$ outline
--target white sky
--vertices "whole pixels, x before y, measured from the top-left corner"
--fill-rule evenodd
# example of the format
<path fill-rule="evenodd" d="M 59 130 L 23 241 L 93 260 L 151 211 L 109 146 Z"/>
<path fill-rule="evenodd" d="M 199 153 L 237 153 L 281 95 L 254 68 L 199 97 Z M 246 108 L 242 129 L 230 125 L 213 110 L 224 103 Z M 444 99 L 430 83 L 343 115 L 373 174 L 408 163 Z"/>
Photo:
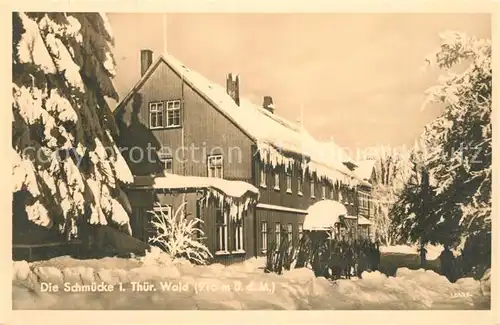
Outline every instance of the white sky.
<path fill-rule="evenodd" d="M 486 14 L 329 14 L 168 14 L 168 51 L 188 67 L 223 85 L 228 72 L 240 73 L 240 94 L 261 105 L 264 94 L 273 96 L 277 114 L 296 121 L 300 116 L 301 102 L 304 107 L 304 122 L 307 129 L 319 139 L 333 138 L 337 143 L 352 150 L 377 145 L 397 146 L 410 144 L 423 131 L 423 126 L 439 113 L 438 107 L 420 111 L 425 97 L 423 91 L 436 81 L 436 71 L 422 72 L 421 68 L 427 55 L 439 46 L 439 33 L 448 30 L 459 30 L 476 37 L 491 38 L 490 16 Z M 115 57 L 117 61 L 117 76 L 114 82 L 122 98 L 138 80 L 140 72 L 139 54 L 141 49 L 151 49 L 157 54 L 163 51 L 163 22 L 161 14 L 148 14 L 113 13 L 108 15 L 115 35 Z"/>

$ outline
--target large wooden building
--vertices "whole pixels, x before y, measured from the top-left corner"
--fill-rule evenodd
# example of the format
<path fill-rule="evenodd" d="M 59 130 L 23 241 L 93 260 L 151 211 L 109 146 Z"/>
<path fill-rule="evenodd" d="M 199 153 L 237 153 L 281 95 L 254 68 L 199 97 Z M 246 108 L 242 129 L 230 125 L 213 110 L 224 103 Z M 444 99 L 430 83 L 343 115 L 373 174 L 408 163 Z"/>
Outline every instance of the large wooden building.
<path fill-rule="evenodd" d="M 283 234 L 298 239 L 305 230 L 303 226 L 309 208 L 321 200 L 335 200 L 345 206 L 347 213 L 343 218 L 354 230 L 357 226 L 358 200 L 357 188 L 360 184 L 370 187 L 369 183 L 358 178 L 354 172 L 356 165 L 335 142 L 317 142 L 298 122 L 290 122 L 276 114 L 272 98 L 265 96 L 262 105 L 256 105 L 240 97 L 240 76 L 227 75 L 225 87 L 212 82 L 185 66 L 170 55 L 161 55 L 153 61 L 153 52 L 144 49 L 141 53 L 141 78 L 117 107 L 115 117 L 120 129 L 119 145 L 136 179 L 127 191 L 133 210 L 131 220 L 133 235 L 147 241 L 151 234 L 149 211 L 156 207 L 173 213 L 182 201 L 187 202 L 187 210 L 204 221 L 205 242 L 218 262 L 228 263 L 254 256 L 265 254 L 270 242 L 280 240 Z M 211 199 L 200 204 L 212 192 Z"/>
<path fill-rule="evenodd" d="M 369 238 L 373 235 L 372 226 L 372 221 L 370 220 L 374 215 L 374 206 L 372 200 L 372 189 L 376 181 L 376 171 L 375 166 L 376 160 L 365 160 L 356 162 L 357 167 L 355 172 L 359 179 L 364 181 L 357 186 L 358 198 L 358 235 L 362 238 Z M 370 186 L 366 186 L 368 182 Z"/>

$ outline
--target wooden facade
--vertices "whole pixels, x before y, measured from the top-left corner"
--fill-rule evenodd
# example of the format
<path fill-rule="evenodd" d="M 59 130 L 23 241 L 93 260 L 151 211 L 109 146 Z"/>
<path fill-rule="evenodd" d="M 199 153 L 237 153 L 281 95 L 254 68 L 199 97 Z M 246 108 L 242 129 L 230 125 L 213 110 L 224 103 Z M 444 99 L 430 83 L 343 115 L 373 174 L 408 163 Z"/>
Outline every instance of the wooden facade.
<path fill-rule="evenodd" d="M 120 130 L 120 137 L 119 144 L 125 156 L 134 175 L 145 175 L 162 173 L 162 166 L 155 159 L 155 152 L 162 149 L 174 157 L 173 173 L 181 175 L 207 176 L 207 156 L 221 154 L 229 159 L 224 159 L 224 179 L 239 180 L 250 182 L 252 177 L 252 141 L 233 123 L 222 115 L 195 90 L 184 81 L 181 76 L 174 71 L 162 61 L 157 61 L 157 67 L 151 70 L 150 74 L 130 99 L 119 106 L 115 114 Z M 149 128 L 149 104 L 157 102 L 165 102 L 171 100 L 181 100 L 181 127 L 168 127 L 153 129 Z M 153 160 L 139 159 L 139 148 L 145 149 L 149 147 L 153 148 L 152 153 Z"/>
<path fill-rule="evenodd" d="M 364 185 L 357 185 L 357 194 L 358 204 L 357 202 L 358 210 L 358 215 L 365 218 L 369 220 L 373 218 L 374 212 L 374 205 L 372 201 L 372 187 Z M 359 229 L 360 237 L 365 238 L 370 238 L 371 232 L 371 225 L 359 225 Z M 372 167 L 368 177 L 364 174 L 364 180 L 368 182 L 369 184 L 374 185 L 376 180 L 375 169 L 376 168 Z"/>
<path fill-rule="evenodd" d="M 229 180 L 241 180 L 252 184 L 260 190 L 259 202 L 245 213 L 243 220 L 244 239 L 243 248 L 237 251 L 228 246 L 227 252 L 218 252 L 217 247 L 216 221 L 218 210 L 216 203 L 200 207 L 195 193 L 186 193 L 188 212 L 204 221 L 203 229 L 207 238 L 205 243 L 215 257 L 214 261 L 226 264 L 264 254 L 270 243 L 276 238 L 278 226 L 289 230 L 294 238 L 300 235 L 307 208 L 319 200 L 326 199 L 338 200 L 346 206 L 349 215 L 356 216 L 358 199 L 356 189 L 322 179 L 301 170 L 298 164 L 287 169 L 282 166 L 274 167 L 262 164 L 253 139 L 242 129 L 222 112 L 187 80 L 173 69 L 165 60 L 159 59 L 147 69 L 138 84 L 118 107 L 115 114 L 120 130 L 119 145 L 134 175 L 152 175 L 162 173 L 165 169 L 154 152 L 167 150 L 174 158 L 171 172 L 179 175 L 209 177 L 207 160 L 209 156 L 222 155 L 223 178 Z M 172 206 L 174 210 L 181 202 L 177 193 L 161 193 L 150 190 L 129 189 L 128 193 L 133 209 L 131 220 L 134 236 L 147 241 L 151 234 L 150 211 L 155 203 Z M 150 104 L 165 103 L 169 101 L 180 101 L 180 126 L 151 128 Z M 151 148 L 151 159 L 136 159 L 140 149 Z M 228 245 L 231 247 L 233 230 L 229 224 Z M 188 147 L 189 158 L 185 155 Z M 191 150 L 192 145 L 199 149 Z"/>
<path fill-rule="evenodd" d="M 128 189 L 127 194 L 133 207 L 131 222 L 131 226 L 134 237 L 147 242 L 150 240 L 155 233 L 155 229 L 151 223 L 153 219 L 153 210 L 155 205 L 170 206 L 174 214 L 185 201 L 186 216 L 188 220 L 192 219 L 196 217 L 202 220 L 200 227 L 204 234 L 203 239 L 199 240 L 204 243 L 213 255 L 213 262 L 228 264 L 246 259 L 256 255 L 256 247 L 255 237 L 253 236 L 255 223 L 253 206 L 243 216 L 243 227 L 244 231 L 242 251 L 236 251 L 233 246 L 234 238 L 233 226 L 228 219 L 228 236 L 227 240 L 228 248 L 228 253 L 217 252 L 217 240 L 215 219 L 214 217 L 220 208 L 215 200 L 209 200 L 208 203 L 200 199 L 200 195 L 194 191 L 186 191 L 180 192 L 156 190 L 136 189 Z"/>

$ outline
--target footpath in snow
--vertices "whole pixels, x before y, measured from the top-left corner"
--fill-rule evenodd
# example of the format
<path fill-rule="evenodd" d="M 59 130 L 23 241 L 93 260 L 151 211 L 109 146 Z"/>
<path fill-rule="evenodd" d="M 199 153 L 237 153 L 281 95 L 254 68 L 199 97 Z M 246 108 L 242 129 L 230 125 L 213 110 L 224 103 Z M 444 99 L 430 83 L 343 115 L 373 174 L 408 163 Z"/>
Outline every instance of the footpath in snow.
<path fill-rule="evenodd" d="M 364 272 L 361 279 L 341 280 L 333 282 L 323 278 L 316 278 L 308 268 L 296 269 L 280 275 L 264 273 L 262 268 L 265 263 L 264 259 L 254 259 L 228 267 L 218 264 L 207 266 L 194 266 L 183 260 L 172 261 L 166 254 L 152 254 L 140 259 L 105 258 L 98 260 L 78 260 L 68 257 L 60 257 L 30 264 L 24 261 L 13 263 L 13 309 L 135 309 L 150 310 L 201 309 L 286 309 L 290 310 L 327 309 L 349 310 L 354 309 L 490 309 L 490 289 L 489 270 L 481 282 L 470 278 L 461 279 L 453 284 L 433 271 L 398 269 L 394 277 L 388 277 L 378 272 Z M 95 289 L 100 284 L 95 292 L 65 292 L 65 288 L 71 290 Z M 42 285 L 46 291 L 58 288 L 59 292 L 42 292 Z"/>

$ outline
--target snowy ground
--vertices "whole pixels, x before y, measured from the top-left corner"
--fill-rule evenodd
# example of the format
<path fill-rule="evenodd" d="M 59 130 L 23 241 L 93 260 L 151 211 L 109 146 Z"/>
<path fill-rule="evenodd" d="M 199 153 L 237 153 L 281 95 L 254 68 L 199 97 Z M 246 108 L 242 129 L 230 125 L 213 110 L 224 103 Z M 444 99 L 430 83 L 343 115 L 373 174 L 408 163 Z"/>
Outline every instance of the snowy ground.
<path fill-rule="evenodd" d="M 388 253 L 407 254 L 418 255 L 417 246 L 399 245 L 395 245 L 393 246 L 381 246 L 380 249 L 382 253 Z M 444 248 L 444 247 L 440 245 L 427 245 L 426 248 L 427 252 L 426 256 L 428 260 L 437 260 Z M 453 251 L 453 252 L 456 257 L 459 252 Z"/>
<path fill-rule="evenodd" d="M 36 263 L 14 262 L 13 287 L 13 309 L 307 309 L 490 309 L 489 280 L 481 282 L 469 278 L 460 280 L 453 284 L 433 271 L 415 270 L 400 267 L 392 278 L 378 272 L 364 273 L 360 279 L 331 282 L 323 278 L 315 278 L 311 270 L 305 269 L 293 270 L 282 275 L 264 274 L 262 268 L 266 262 L 262 259 L 253 259 L 243 263 L 226 267 L 219 264 L 208 266 L 194 266 L 184 261 L 172 261 L 164 255 L 150 255 L 142 260 L 110 258 L 83 261 L 62 257 Z M 75 284 L 107 283 L 112 285 L 113 292 L 64 292 L 64 283 Z M 145 292 L 133 287 L 131 283 L 144 281 L 155 285 L 155 291 Z M 60 292 L 41 292 L 41 282 L 59 284 Z M 119 290 L 121 281 L 124 291 Z"/>

